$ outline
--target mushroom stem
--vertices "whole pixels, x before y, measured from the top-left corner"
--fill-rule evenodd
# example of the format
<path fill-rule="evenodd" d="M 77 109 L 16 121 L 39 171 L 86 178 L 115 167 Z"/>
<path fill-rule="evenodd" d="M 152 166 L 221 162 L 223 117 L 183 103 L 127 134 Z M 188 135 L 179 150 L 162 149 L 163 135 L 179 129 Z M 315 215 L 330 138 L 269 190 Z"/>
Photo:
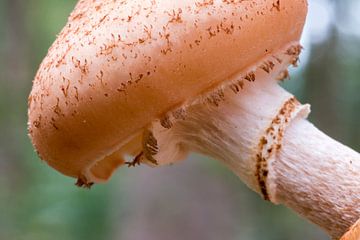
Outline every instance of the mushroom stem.
<path fill-rule="evenodd" d="M 303 119 L 299 119 L 292 122 L 285 132 L 283 146 L 280 150 L 277 159 L 273 162 L 274 180 L 276 186 L 275 197 L 275 201 L 286 205 L 316 224 L 322 227 L 333 237 L 338 239 L 357 221 L 360 216 L 360 155 L 353 150 L 334 140 L 319 130 L 311 123 Z"/>
<path fill-rule="evenodd" d="M 303 105 L 298 102 L 295 97 L 280 87 L 275 79 L 278 72 L 268 73 L 260 68 L 253 72 L 256 78 L 251 81 L 241 79 L 236 88 L 226 87 L 212 96 L 186 108 L 186 117 L 171 123 L 171 128 L 163 128 L 160 123 L 155 123 L 149 128 L 146 136 L 152 136 L 145 139 L 144 152 L 160 165 L 171 163 L 184 158 L 186 152 L 193 151 L 210 156 L 223 162 L 252 189 L 260 194 L 265 199 L 277 203 L 284 204 L 324 229 L 333 237 L 339 237 L 360 217 L 360 154 L 332 139 L 321 132 L 305 119 L 310 111 L 309 105 Z"/>

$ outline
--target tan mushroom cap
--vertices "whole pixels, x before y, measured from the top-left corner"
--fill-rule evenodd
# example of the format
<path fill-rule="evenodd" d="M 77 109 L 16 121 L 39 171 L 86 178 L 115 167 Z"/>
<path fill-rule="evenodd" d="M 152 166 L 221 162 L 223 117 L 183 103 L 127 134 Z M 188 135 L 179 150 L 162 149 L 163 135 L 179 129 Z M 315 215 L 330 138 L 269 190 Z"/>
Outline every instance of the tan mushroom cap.
<path fill-rule="evenodd" d="M 352 226 L 350 230 L 340 239 L 342 240 L 360 240 L 360 218 L 357 223 Z"/>
<path fill-rule="evenodd" d="M 90 169 L 99 181 L 108 179 L 115 168 L 123 163 L 122 154 L 126 152 L 133 154 L 138 150 L 140 138 L 136 137 L 129 143 L 130 138 L 138 135 L 148 124 L 181 105 L 190 103 L 200 95 L 221 84 L 230 76 L 247 68 L 266 56 L 273 54 L 284 46 L 299 40 L 307 11 L 307 0 L 185 0 L 179 1 L 157 0 L 105 1 L 80 0 L 64 28 L 61 32 L 42 63 L 34 81 L 29 101 L 29 130 L 32 141 L 42 159 L 59 171 L 66 175 L 79 178 Z"/>

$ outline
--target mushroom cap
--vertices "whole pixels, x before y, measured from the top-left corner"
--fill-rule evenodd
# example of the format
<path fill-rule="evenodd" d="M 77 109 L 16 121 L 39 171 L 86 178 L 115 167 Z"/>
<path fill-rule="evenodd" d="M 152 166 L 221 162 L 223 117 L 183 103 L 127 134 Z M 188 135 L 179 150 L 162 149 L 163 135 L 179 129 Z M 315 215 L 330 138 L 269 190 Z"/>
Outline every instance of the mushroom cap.
<path fill-rule="evenodd" d="M 101 1 L 81 0 L 77 4 L 66 25 L 44 59 L 37 73 L 29 99 L 29 131 L 31 139 L 40 157 L 51 166 L 66 175 L 79 178 L 90 171 L 96 182 L 107 180 L 115 168 L 123 163 L 122 156 L 126 153 L 134 154 L 140 147 L 140 131 L 154 120 L 183 105 L 190 104 L 201 95 L 224 83 L 233 74 L 238 73 L 255 64 L 266 56 L 273 54 L 284 46 L 299 41 L 307 12 L 307 0 L 185 0 L 179 1 L 157 0 Z"/>
<path fill-rule="evenodd" d="M 360 240 L 360 218 L 351 228 L 341 239 L 342 240 Z"/>

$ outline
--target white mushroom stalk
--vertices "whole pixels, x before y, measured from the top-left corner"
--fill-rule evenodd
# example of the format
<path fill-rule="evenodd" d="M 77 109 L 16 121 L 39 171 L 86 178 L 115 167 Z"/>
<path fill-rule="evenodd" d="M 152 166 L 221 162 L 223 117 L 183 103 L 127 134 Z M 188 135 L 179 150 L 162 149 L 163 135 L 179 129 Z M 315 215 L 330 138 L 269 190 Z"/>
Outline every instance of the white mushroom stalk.
<path fill-rule="evenodd" d="M 277 204 L 284 204 L 311 221 L 325 229 L 332 237 L 339 238 L 360 217 L 360 154 L 327 136 L 305 119 L 310 111 L 310 106 L 300 104 L 293 95 L 284 90 L 277 84 L 279 77 L 287 76 L 286 66 L 297 59 L 300 48 L 296 45 L 280 50 L 280 54 L 269 56 L 243 74 L 236 75 L 219 89 L 204 97 L 196 103 L 175 112 L 182 112 L 181 117 L 174 117 L 170 114 L 163 119 L 153 123 L 144 134 L 143 153 L 135 161 L 144 161 L 161 165 L 173 163 L 185 158 L 188 152 L 193 151 L 205 154 L 224 163 L 252 189 L 260 194 L 265 199 Z"/>

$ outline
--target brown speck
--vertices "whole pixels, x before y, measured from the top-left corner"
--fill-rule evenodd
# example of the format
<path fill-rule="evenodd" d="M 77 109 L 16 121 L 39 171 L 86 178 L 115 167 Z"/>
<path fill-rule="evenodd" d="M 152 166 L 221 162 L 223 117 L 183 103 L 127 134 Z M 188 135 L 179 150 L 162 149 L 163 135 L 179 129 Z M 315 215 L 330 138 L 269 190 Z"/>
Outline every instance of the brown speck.
<path fill-rule="evenodd" d="M 267 61 L 263 63 L 263 64 L 259 67 L 267 73 L 270 73 L 271 69 L 272 71 L 275 65 L 272 61 Z"/>
<path fill-rule="evenodd" d="M 294 45 L 296 46 L 291 46 L 288 50 L 287 48 L 286 54 L 289 55 L 294 56 L 298 56 L 300 54 L 303 47 L 300 45 Z"/>
<path fill-rule="evenodd" d="M 157 154 L 159 151 L 158 143 L 157 140 L 151 131 L 147 130 L 145 130 L 143 137 L 143 153 L 147 160 L 148 160 L 154 164 L 156 165 L 158 164 L 156 160 L 155 160 L 153 156 Z"/>
<path fill-rule="evenodd" d="M 165 116 L 164 117 L 160 119 L 160 123 L 161 125 L 162 126 L 167 129 L 170 129 L 172 127 L 172 123 L 169 116 L 167 115 Z"/>
<path fill-rule="evenodd" d="M 92 189 L 90 188 L 92 187 L 94 183 L 92 182 L 88 182 L 86 178 L 82 175 L 80 177 L 79 175 L 77 182 L 75 184 L 76 186 L 88 189 Z"/>
<path fill-rule="evenodd" d="M 180 23 L 184 22 L 182 20 L 181 13 L 182 15 L 182 10 L 180 7 L 177 11 L 177 13 L 174 9 L 172 12 L 172 13 L 167 12 L 167 13 L 170 17 L 170 21 L 169 19 L 168 24 L 171 23 Z"/>
<path fill-rule="evenodd" d="M 233 90 L 234 93 L 238 93 L 240 90 L 239 86 L 237 84 L 233 84 L 229 87 Z"/>
<path fill-rule="evenodd" d="M 99 26 L 108 16 L 108 14 L 107 14 L 101 18 L 98 24 Z"/>
<path fill-rule="evenodd" d="M 100 10 L 102 6 L 100 5 L 96 6 L 95 5 L 95 10 L 98 11 Z"/>
<path fill-rule="evenodd" d="M 248 73 L 244 78 L 246 78 L 244 79 L 250 82 L 254 82 L 256 80 L 256 76 L 254 72 L 252 72 Z"/>
<path fill-rule="evenodd" d="M 100 79 L 101 84 L 104 85 L 103 80 L 104 73 L 101 69 L 99 73 L 99 74 L 96 75 L 96 77 L 99 81 Z"/>
<path fill-rule="evenodd" d="M 139 74 L 137 79 L 134 81 L 137 83 L 143 79 L 144 75 L 143 74 Z"/>
<path fill-rule="evenodd" d="M 207 30 L 209 34 L 209 38 L 211 38 L 216 36 L 216 31 L 214 31 L 216 30 L 212 31 L 212 27 L 209 27 Z"/>
<path fill-rule="evenodd" d="M 58 126 L 53 122 L 51 123 L 53 127 L 57 130 L 59 130 Z"/>
<path fill-rule="evenodd" d="M 244 1 L 247 1 L 245 0 L 222 0 L 223 3 L 230 4 L 235 4 L 240 3 Z"/>
<path fill-rule="evenodd" d="M 181 120 L 185 120 L 186 114 L 186 113 L 185 109 L 181 108 L 178 109 L 172 112 L 174 118 L 178 120 L 180 119 Z"/>
<path fill-rule="evenodd" d="M 285 81 L 284 80 L 289 78 L 290 76 L 289 72 L 286 68 L 286 70 L 282 71 L 277 78 L 277 80 L 281 81 Z"/>
<path fill-rule="evenodd" d="M 75 98 L 78 102 L 79 100 L 79 96 L 78 89 L 75 85 L 74 87 L 75 93 Z"/>
<path fill-rule="evenodd" d="M 207 102 L 217 107 L 219 106 L 220 102 L 224 100 L 225 98 L 225 96 L 223 90 L 219 90 L 215 92 L 214 92 L 208 97 L 207 98 Z"/>
<path fill-rule="evenodd" d="M 67 79 L 67 83 L 66 86 L 62 85 L 61 87 L 61 91 L 62 91 L 66 99 L 67 95 L 68 97 L 68 92 L 70 85 L 70 80 L 69 80 L 64 77 L 63 78 L 64 83 Z"/>
<path fill-rule="evenodd" d="M 40 128 L 41 124 L 39 121 L 34 121 L 33 124 L 35 128 Z"/>
<path fill-rule="evenodd" d="M 214 4 L 214 0 L 201 0 L 203 1 L 198 1 L 195 3 L 196 7 L 200 8 L 210 6 L 208 5 L 212 5 Z"/>
<path fill-rule="evenodd" d="M 125 163 L 129 168 L 132 167 L 136 167 L 138 164 L 138 166 L 141 165 L 141 160 L 144 154 L 142 151 L 141 153 L 136 156 L 131 162 L 125 162 Z"/>
<path fill-rule="evenodd" d="M 268 142 L 265 137 L 262 137 L 260 141 L 260 144 L 263 146 L 267 144 Z"/>
<path fill-rule="evenodd" d="M 41 117 L 40 115 L 39 119 L 34 121 L 33 124 L 35 128 L 40 128 L 41 126 Z"/>
<path fill-rule="evenodd" d="M 271 10 L 275 8 L 277 11 L 280 11 L 280 0 L 278 0 L 272 4 L 272 6 Z"/>
<path fill-rule="evenodd" d="M 57 99 L 57 103 L 54 107 L 54 113 L 60 116 L 61 115 L 63 115 L 61 109 L 59 105 L 59 101 L 60 101 L 58 97 Z"/>

